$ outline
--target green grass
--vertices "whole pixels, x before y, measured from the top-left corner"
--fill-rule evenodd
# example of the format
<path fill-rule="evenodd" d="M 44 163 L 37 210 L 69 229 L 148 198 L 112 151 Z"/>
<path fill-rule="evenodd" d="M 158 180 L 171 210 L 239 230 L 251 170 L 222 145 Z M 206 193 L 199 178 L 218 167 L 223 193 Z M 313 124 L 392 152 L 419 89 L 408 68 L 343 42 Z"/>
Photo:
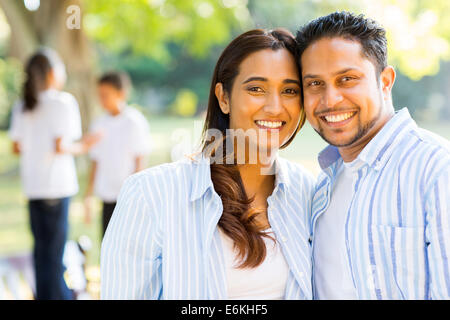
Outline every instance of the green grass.
<path fill-rule="evenodd" d="M 7 255 L 31 250 L 33 241 L 30 230 L 26 205 L 26 199 L 21 190 L 18 170 L 19 166 L 17 157 L 11 154 L 11 144 L 5 132 L 0 132 L 0 255 Z M 196 143 L 201 130 L 202 123 L 200 119 L 187 119 L 171 117 L 153 117 L 149 119 L 154 143 L 154 150 L 147 165 L 151 166 L 170 161 L 170 153 L 171 147 L 178 143 L 175 139 L 177 129 L 188 130 L 180 132 Z M 91 224 L 86 226 L 83 222 L 83 212 L 82 198 L 86 184 L 86 170 L 88 162 L 85 157 L 81 157 L 77 159 L 80 188 L 80 192 L 72 199 L 69 218 L 70 226 L 69 239 L 76 239 L 82 235 L 88 235 L 94 244 L 88 258 L 88 265 L 95 266 L 99 264 L 101 218 L 100 213 L 100 201 L 96 202 L 96 213 Z M 290 146 L 279 152 L 282 156 L 301 163 L 316 175 L 319 171 L 316 159 L 318 152 L 326 145 L 307 123 Z M 450 140 L 450 125 L 444 124 L 420 124 Z"/>

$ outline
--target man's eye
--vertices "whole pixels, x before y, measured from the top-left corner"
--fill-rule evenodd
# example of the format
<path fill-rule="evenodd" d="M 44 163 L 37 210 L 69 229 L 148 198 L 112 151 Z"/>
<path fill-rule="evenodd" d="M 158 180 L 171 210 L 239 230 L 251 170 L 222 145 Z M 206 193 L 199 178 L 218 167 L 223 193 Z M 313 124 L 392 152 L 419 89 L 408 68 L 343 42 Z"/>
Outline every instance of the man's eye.
<path fill-rule="evenodd" d="M 321 85 L 320 84 L 320 81 L 316 80 L 310 82 L 309 81 L 308 86 L 312 87 Z"/>
<path fill-rule="evenodd" d="M 341 80 L 342 82 L 346 82 L 350 81 L 354 79 L 353 77 L 345 76 L 346 77 L 342 77 Z"/>

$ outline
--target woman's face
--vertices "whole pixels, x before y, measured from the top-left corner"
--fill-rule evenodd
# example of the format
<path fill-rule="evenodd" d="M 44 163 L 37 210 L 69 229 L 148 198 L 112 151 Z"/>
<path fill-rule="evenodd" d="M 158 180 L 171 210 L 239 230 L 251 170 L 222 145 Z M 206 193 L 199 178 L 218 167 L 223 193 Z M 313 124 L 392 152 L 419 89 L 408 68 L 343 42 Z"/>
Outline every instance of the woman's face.
<path fill-rule="evenodd" d="M 223 113 L 230 113 L 230 129 L 242 129 L 249 140 L 250 145 L 256 145 L 258 150 L 277 149 L 285 143 L 296 131 L 301 115 L 301 106 L 299 73 L 293 56 L 287 49 L 264 49 L 251 54 L 239 65 L 239 72 L 234 81 L 231 91 L 231 96 L 224 92 L 221 84 L 216 85 L 216 93 Z"/>

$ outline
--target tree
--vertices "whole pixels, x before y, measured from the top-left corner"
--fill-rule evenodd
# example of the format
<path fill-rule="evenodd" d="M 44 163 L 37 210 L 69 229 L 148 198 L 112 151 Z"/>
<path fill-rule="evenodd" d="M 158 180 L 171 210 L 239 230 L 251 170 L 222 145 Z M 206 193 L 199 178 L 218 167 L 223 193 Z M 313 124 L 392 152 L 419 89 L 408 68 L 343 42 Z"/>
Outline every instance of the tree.
<path fill-rule="evenodd" d="M 49 46 L 58 51 L 66 65 L 69 76 L 67 86 L 68 90 L 75 95 L 80 105 L 84 129 L 88 126 L 90 112 L 94 94 L 93 90 L 95 63 L 95 56 L 89 41 L 81 28 L 70 29 L 67 24 L 70 14 L 66 10 L 72 5 L 82 8 L 82 0 L 51 0 L 41 1 L 39 9 L 35 11 L 29 11 L 25 6 L 23 1 L 0 0 L 0 5 L 4 12 L 11 29 L 10 46 L 10 55 L 17 58 L 24 63 L 29 56 L 40 46 Z"/>
<path fill-rule="evenodd" d="M 228 40 L 233 27 L 242 26 L 247 20 L 248 12 L 245 5 L 238 1 L 194 0 L 97 0 L 93 1 L 73 0 L 50 0 L 40 1 L 40 7 L 35 11 L 29 11 L 25 6 L 23 1 L 0 0 L 0 4 L 11 27 L 10 55 L 19 58 L 22 62 L 41 45 L 50 46 L 58 51 L 66 64 L 69 76 L 68 90 L 75 94 L 80 104 L 84 130 L 88 126 L 94 100 L 94 87 L 98 61 L 91 41 L 117 53 L 130 50 L 135 54 L 147 56 L 167 65 L 172 62 L 169 47 L 171 43 L 182 44 L 190 55 L 200 57 L 205 56 L 211 47 Z M 67 12 L 72 7 L 79 8 L 80 28 L 70 29 L 67 24 L 75 13 Z"/>
<path fill-rule="evenodd" d="M 437 74 L 441 61 L 450 60 L 450 0 L 437 0 L 433 1 L 415 0 L 400 1 L 396 0 L 362 0 L 358 1 L 352 0 L 315 1 L 307 0 L 288 0 L 280 2 L 268 1 L 250 0 L 248 5 L 253 19 L 256 25 L 266 25 L 270 27 L 279 26 L 286 27 L 292 31 L 296 30 L 302 25 L 312 19 L 332 12 L 345 10 L 363 14 L 380 22 L 386 28 L 388 41 L 390 62 L 399 68 L 403 74 L 414 80 L 418 80 L 425 76 Z"/>

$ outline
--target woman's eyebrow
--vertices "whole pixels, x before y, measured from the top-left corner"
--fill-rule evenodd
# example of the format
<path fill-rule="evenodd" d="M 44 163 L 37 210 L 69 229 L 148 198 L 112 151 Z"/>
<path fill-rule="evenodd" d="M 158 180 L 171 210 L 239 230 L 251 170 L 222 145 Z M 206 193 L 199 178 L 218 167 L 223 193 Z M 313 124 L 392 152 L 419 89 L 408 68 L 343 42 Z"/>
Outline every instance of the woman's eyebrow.
<path fill-rule="evenodd" d="M 267 82 L 268 80 L 267 78 L 261 77 L 251 77 L 242 82 L 242 84 L 243 84 L 253 81 L 263 81 Z"/>
<path fill-rule="evenodd" d="M 251 77 L 242 82 L 242 84 L 244 84 L 253 81 L 262 81 L 267 82 L 268 80 L 267 78 L 263 77 Z M 283 83 L 292 83 L 296 84 L 300 86 L 300 81 L 293 79 L 287 79 L 283 80 Z"/>
<path fill-rule="evenodd" d="M 300 85 L 300 81 L 292 79 L 286 79 L 282 81 L 284 82 L 283 83 L 287 84 L 288 83 L 293 83 L 298 85 L 299 87 Z"/>

